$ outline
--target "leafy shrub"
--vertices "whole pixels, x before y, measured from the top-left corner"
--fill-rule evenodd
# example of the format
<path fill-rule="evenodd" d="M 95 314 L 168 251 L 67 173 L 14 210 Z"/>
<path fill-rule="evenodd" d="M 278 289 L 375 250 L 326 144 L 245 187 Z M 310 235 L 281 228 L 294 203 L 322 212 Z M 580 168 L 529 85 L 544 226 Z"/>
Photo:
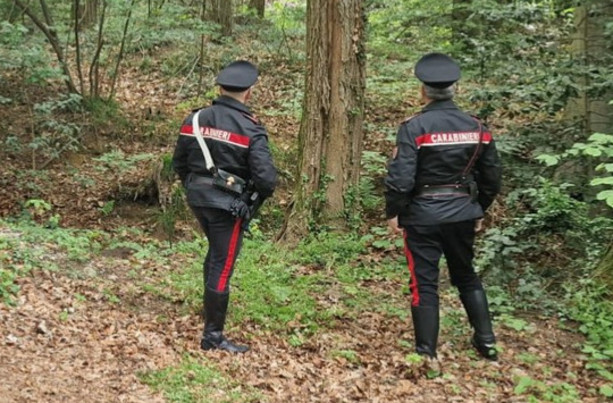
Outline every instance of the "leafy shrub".
<path fill-rule="evenodd" d="M 612 221 L 601 217 L 593 218 L 589 216 L 586 204 L 571 198 L 567 193 L 568 187 L 555 185 L 543 178 L 539 178 L 540 186 L 513 191 L 507 197 L 506 204 L 511 207 L 510 216 L 500 226 L 489 229 L 478 242 L 481 252 L 478 256 L 476 263 L 492 283 L 511 286 L 515 291 L 536 302 L 546 290 L 553 290 L 552 284 L 559 284 L 569 279 L 577 278 L 585 273 L 586 262 L 594 262 L 598 254 L 604 247 L 612 226 Z"/>
<path fill-rule="evenodd" d="M 593 370 L 606 379 L 613 382 L 613 303 L 610 290 L 606 285 L 594 278 L 586 277 L 576 282 L 570 282 L 565 285 L 566 293 L 566 298 L 570 303 L 566 312 L 569 318 L 579 323 L 579 331 L 585 335 L 586 339 L 583 346 L 582 351 L 589 355 L 590 359 L 586 367 Z"/>

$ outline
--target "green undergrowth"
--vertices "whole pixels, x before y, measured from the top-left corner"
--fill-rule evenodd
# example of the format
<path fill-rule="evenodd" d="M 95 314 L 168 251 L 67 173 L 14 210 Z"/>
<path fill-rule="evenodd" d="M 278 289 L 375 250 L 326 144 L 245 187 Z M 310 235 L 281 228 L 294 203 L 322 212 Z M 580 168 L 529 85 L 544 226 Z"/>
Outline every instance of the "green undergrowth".
<path fill-rule="evenodd" d="M 566 286 L 568 293 L 566 297 L 570 303 L 567 314 L 568 318 L 579 324 L 578 330 L 584 335 L 586 339 L 582 347 L 582 352 L 588 356 L 587 368 L 592 370 L 602 377 L 610 382 L 611 392 L 609 397 L 613 397 L 613 302 L 610 291 L 607 286 L 592 278 L 584 278 L 577 284 L 570 284 Z"/>
<path fill-rule="evenodd" d="M 263 330 L 286 334 L 293 345 L 299 345 L 320 328 L 334 326 L 334 319 L 341 317 L 351 317 L 367 307 L 372 308 L 374 295 L 362 284 L 366 282 L 379 281 L 405 275 L 403 269 L 399 268 L 395 260 L 387 261 L 383 264 L 369 265 L 359 259 L 361 254 L 368 253 L 364 241 L 355 236 L 331 234 L 308 237 L 293 249 L 272 243 L 264 239 L 245 239 L 242 252 L 237 262 L 232 282 L 232 302 L 230 323 L 254 322 Z M 178 242 L 174 247 L 175 253 L 189 253 L 190 263 L 173 272 L 159 284 L 151 287 L 152 291 L 177 296 L 194 312 L 201 308 L 203 287 L 202 282 L 202 263 L 207 247 L 194 248 L 194 241 Z M 374 305 L 383 312 L 396 312 L 391 305 L 382 303 Z"/>
<path fill-rule="evenodd" d="M 12 304 L 19 288 L 15 283 L 18 277 L 27 276 L 32 270 L 39 269 L 54 271 L 76 267 L 91 259 L 97 253 L 101 250 L 102 243 L 108 238 L 108 234 L 94 230 L 89 231 L 58 228 L 47 228 L 27 220 L 12 222 L 0 220 L 0 298 L 6 303 Z"/>
<path fill-rule="evenodd" d="M 272 243 L 256 227 L 250 237 L 245 239 L 232 281 L 232 301 L 228 323 L 229 330 L 248 323 L 255 324 L 258 332 L 277 334 L 296 348 L 307 343 L 323 329 L 334 329 L 340 321 L 355 320 L 364 312 L 377 312 L 389 318 L 407 319 L 409 304 L 408 275 L 400 247 L 392 241 L 375 245 L 384 236 L 374 234 L 381 229 L 373 229 L 371 235 L 324 233 L 309 236 L 294 247 Z M 53 226 L 42 226 L 26 219 L 0 221 L 0 297 L 6 303 L 13 304 L 19 291 L 19 278 L 29 276 L 35 270 L 51 270 L 75 277 L 82 276 L 85 267 L 95 262 L 102 266 L 111 259 L 122 259 L 120 264 L 128 266 L 129 280 L 136 289 L 182 306 L 186 314 L 197 314 L 202 307 L 202 264 L 207 248 L 206 240 L 197 233 L 187 239 L 171 243 L 155 239 L 137 228 L 121 228 L 111 231 L 70 229 Z M 613 382 L 610 363 L 613 356 L 611 325 L 613 307 L 607 289 L 595 278 L 579 273 L 567 284 L 567 295 L 550 305 L 561 318 L 567 318 L 568 328 L 584 335 L 586 340 L 579 346 L 586 355 L 586 367 L 602 378 Z M 221 397 L 216 401 L 257 401 L 256 395 L 224 378 L 206 375 L 215 367 L 187 357 L 178 366 L 143 375 L 144 381 L 163 391 L 170 401 L 196 401 L 208 393 L 209 388 L 237 391 L 236 395 Z M 517 289 L 492 282 L 491 276 L 486 276 L 491 309 L 495 316 L 496 326 L 530 337 L 537 329 L 521 312 L 527 299 Z M 444 303 L 441 314 L 441 334 L 446 339 L 467 340 L 470 332 L 462 309 Z M 522 395 L 547 396 L 553 392 L 572 396 L 574 392 L 562 384 L 557 391 L 545 390 L 537 380 L 518 379 L 516 393 Z M 91 277 L 94 282 L 102 284 L 109 301 L 128 303 L 125 288 L 102 277 Z M 442 300 L 457 298 L 453 288 L 441 290 Z M 351 361 L 354 357 L 350 351 L 339 350 L 335 354 Z M 517 359 L 528 363 L 535 358 L 525 355 Z M 554 298 L 550 294 L 542 293 L 543 298 Z M 609 393 L 606 387 L 601 393 Z"/>
<path fill-rule="evenodd" d="M 322 327 L 333 326 L 336 318 L 350 318 L 366 308 L 397 316 L 401 314 L 391 299 L 383 303 L 374 301 L 376 297 L 367 286 L 389 280 L 406 283 L 406 268 L 399 255 L 373 263 L 364 258 L 372 252 L 368 245 L 369 238 L 353 235 L 328 233 L 307 237 L 294 248 L 272 243 L 256 229 L 253 236 L 244 240 L 243 249 L 237 262 L 232 283 L 232 303 L 230 325 L 247 321 L 255 322 L 265 331 L 283 331 L 294 344 L 299 344 Z M 32 270 L 62 270 L 64 274 L 78 278 L 86 276 L 83 269 L 93 261 L 105 259 L 124 259 L 121 264 L 126 265 L 129 279 L 137 288 L 173 303 L 180 303 L 189 314 L 201 310 L 203 292 L 202 263 L 207 250 L 207 240 L 195 232 L 191 238 L 173 243 L 157 240 L 134 228 L 120 228 L 107 232 L 99 230 L 82 230 L 42 226 L 26 218 L 17 220 L 0 221 L 0 295 L 5 302 L 11 303 L 18 292 L 17 278 L 29 275 Z M 119 283 L 110 290 L 115 293 L 121 292 Z M 395 298 L 407 298 L 400 291 Z"/>
<path fill-rule="evenodd" d="M 196 359 L 186 355 L 177 366 L 162 369 L 141 374 L 140 379 L 157 391 L 163 393 L 165 398 L 171 402 L 260 402 L 262 398 L 258 391 L 235 380 L 231 379 L 213 363 L 202 357 Z"/>

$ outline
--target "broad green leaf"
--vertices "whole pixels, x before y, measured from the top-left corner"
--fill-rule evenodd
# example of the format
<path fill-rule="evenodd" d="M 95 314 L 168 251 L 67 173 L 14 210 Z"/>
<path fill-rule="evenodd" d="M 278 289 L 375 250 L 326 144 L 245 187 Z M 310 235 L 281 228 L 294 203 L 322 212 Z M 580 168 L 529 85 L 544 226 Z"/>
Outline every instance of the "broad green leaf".
<path fill-rule="evenodd" d="M 613 163 L 601 163 L 603 164 L 599 164 L 596 168 L 597 171 L 601 171 L 603 170 L 607 172 L 613 172 Z"/>
<path fill-rule="evenodd" d="M 593 133 L 588 139 L 588 141 L 592 142 L 603 143 L 612 143 L 613 145 L 613 135 L 601 133 Z"/>
<path fill-rule="evenodd" d="M 599 148 L 591 147 L 587 147 L 587 148 L 583 150 L 583 154 L 595 157 L 600 157 L 603 153 L 603 151 Z"/>
<path fill-rule="evenodd" d="M 588 146 L 584 143 L 576 143 L 571 147 L 575 149 L 582 150 L 584 149 Z"/>
<path fill-rule="evenodd" d="M 543 163 L 548 167 L 556 165 L 559 161 L 559 157 L 554 155 L 544 154 L 542 154 L 538 156 L 537 155 L 536 160 Z"/>
<path fill-rule="evenodd" d="M 613 190 L 607 190 L 599 192 L 596 196 L 598 200 L 604 200 L 607 204 L 608 205 L 613 208 Z"/>
<path fill-rule="evenodd" d="M 595 178 L 590 181 L 590 185 L 594 186 L 603 185 L 613 185 L 613 176 L 608 176 L 610 177 L 603 177 Z"/>

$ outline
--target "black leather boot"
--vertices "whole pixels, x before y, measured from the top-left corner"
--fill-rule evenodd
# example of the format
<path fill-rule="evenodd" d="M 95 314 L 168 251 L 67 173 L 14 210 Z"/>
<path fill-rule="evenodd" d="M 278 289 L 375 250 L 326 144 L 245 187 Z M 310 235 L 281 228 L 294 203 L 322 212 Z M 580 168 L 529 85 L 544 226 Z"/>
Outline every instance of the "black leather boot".
<path fill-rule="evenodd" d="M 223 336 L 223 332 L 229 300 L 229 293 L 220 293 L 208 288 L 205 291 L 205 307 L 204 307 L 206 318 L 203 336 L 201 342 L 201 348 L 204 350 L 219 349 L 228 351 L 234 353 L 244 353 L 250 349 L 246 346 L 242 346 L 234 344 L 228 340 Z"/>
<path fill-rule="evenodd" d="M 472 340 L 472 345 L 476 348 L 480 355 L 487 359 L 495 361 L 497 358 L 497 352 L 495 346 L 495 336 L 493 332 L 491 320 L 489 313 L 487 298 L 484 290 L 472 290 L 459 295 L 467 313 L 468 319 L 474 330 L 474 334 Z"/>
<path fill-rule="evenodd" d="M 411 309 L 414 328 L 416 352 L 420 355 L 425 355 L 432 358 L 436 358 L 437 356 L 436 352 L 439 329 L 439 311 L 438 306 L 413 306 Z"/>

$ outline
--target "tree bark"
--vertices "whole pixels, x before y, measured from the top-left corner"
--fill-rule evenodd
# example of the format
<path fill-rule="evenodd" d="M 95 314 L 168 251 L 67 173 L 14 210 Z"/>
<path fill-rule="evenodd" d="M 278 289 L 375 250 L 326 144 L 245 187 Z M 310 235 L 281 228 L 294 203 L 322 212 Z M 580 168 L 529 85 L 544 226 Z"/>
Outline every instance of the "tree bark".
<path fill-rule="evenodd" d="M 123 58 L 125 46 L 125 44 L 127 37 L 128 29 L 131 18 L 135 0 L 131 0 L 128 11 L 124 27 L 123 32 L 120 48 L 115 67 L 112 77 L 112 81 L 111 85 L 110 92 L 108 99 L 109 101 L 113 99 L 115 94 L 115 87 L 117 79 L 118 79 L 120 64 Z"/>
<path fill-rule="evenodd" d="M 80 1 L 78 0 L 74 0 L 73 6 L 74 10 L 74 25 L 75 43 L 75 47 L 77 70 L 79 81 L 79 86 L 81 94 L 85 93 L 84 92 L 84 83 L 82 70 L 81 57 L 81 53 L 79 33 L 80 29 L 79 15 Z"/>
<path fill-rule="evenodd" d="M 200 51 L 198 65 L 199 63 L 199 71 L 197 93 L 202 93 L 202 86 L 204 74 L 204 65 L 205 35 L 201 33 L 200 44 Z M 206 0 L 202 0 L 201 7 L 201 13 L 200 15 L 201 21 L 204 21 L 206 13 Z"/>
<path fill-rule="evenodd" d="M 98 29 L 97 44 L 95 53 L 90 66 L 89 75 L 90 87 L 89 96 L 93 98 L 98 98 L 100 95 L 100 78 L 99 65 L 100 55 L 104 44 L 103 37 L 103 31 L 105 20 L 105 14 L 107 6 L 107 0 L 102 0 L 103 3 L 101 13 Z"/>
<path fill-rule="evenodd" d="M 233 0 L 210 0 L 210 5 L 208 10 L 209 19 L 214 22 L 221 26 L 221 31 L 222 35 L 226 36 L 230 36 L 232 34 L 233 26 Z"/>
<path fill-rule="evenodd" d="M 608 246 L 606 251 L 604 252 L 603 257 L 595 271 L 595 275 L 599 278 L 606 282 L 607 285 L 613 286 L 613 243 Z"/>
<path fill-rule="evenodd" d="M 589 5 L 578 6 L 575 10 L 575 32 L 573 38 L 572 50 L 576 60 L 586 66 L 604 66 L 611 61 L 610 38 L 605 38 L 605 24 L 613 19 L 613 5 L 607 0 L 600 0 Z M 613 125 L 613 106 L 609 105 L 609 101 L 613 98 L 613 91 L 609 90 L 598 95 L 591 94 L 587 91 L 581 91 L 578 97 L 572 100 L 567 108 L 567 118 L 582 120 L 585 136 L 595 132 L 611 132 Z M 589 88 L 593 83 L 587 73 L 579 82 L 581 87 Z"/>
<path fill-rule="evenodd" d="M 99 0 L 87 0 L 83 3 L 73 3 L 73 14 L 76 9 L 76 18 L 78 18 L 79 24 L 78 23 L 79 29 L 85 29 L 90 27 L 97 21 L 98 17 Z"/>
<path fill-rule="evenodd" d="M 292 241 L 302 236 L 308 231 L 310 223 L 325 218 L 328 224 L 344 225 L 344 213 L 354 206 L 347 203 L 346 197 L 349 190 L 357 185 L 359 178 L 363 132 L 362 128 L 364 104 L 365 74 L 365 60 L 364 37 L 365 14 L 362 0 L 308 0 L 307 5 L 307 67 L 303 113 L 299 135 L 299 165 L 293 203 L 282 234 L 284 239 Z"/>
<path fill-rule="evenodd" d="M 256 11 L 258 17 L 260 18 L 264 18 L 265 12 L 265 8 L 266 0 L 250 0 L 249 3 L 249 8 L 250 8 Z"/>
<path fill-rule="evenodd" d="M 20 8 L 44 34 L 47 38 L 56 55 L 58 61 L 65 76 L 65 83 L 70 93 L 79 94 L 66 61 L 63 50 L 60 44 L 48 6 L 44 0 L 40 0 L 40 3 L 44 20 L 44 22 L 40 20 L 37 16 L 31 9 L 29 5 L 25 5 L 19 0 L 14 0 L 16 6 Z"/>

